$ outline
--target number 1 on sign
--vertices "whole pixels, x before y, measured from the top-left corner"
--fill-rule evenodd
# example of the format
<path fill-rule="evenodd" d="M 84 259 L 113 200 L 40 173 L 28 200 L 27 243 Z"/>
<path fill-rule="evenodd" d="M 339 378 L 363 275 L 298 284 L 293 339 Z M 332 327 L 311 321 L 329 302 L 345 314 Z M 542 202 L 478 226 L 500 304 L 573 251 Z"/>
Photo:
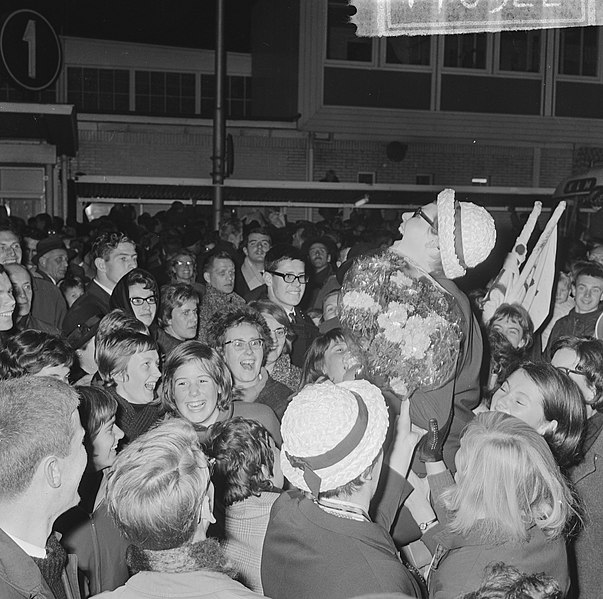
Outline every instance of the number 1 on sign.
<path fill-rule="evenodd" d="M 22 39 L 28 44 L 28 76 L 34 80 L 36 77 L 36 21 L 29 19 Z"/>

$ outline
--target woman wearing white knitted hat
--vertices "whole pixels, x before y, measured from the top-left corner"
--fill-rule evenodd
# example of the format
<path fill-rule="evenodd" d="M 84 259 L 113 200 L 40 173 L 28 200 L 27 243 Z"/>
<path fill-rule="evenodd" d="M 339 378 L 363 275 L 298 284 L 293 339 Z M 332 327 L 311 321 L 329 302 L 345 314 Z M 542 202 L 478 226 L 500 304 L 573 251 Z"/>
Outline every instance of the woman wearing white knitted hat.
<path fill-rule="evenodd" d="M 463 336 L 455 377 L 438 389 L 416 391 L 411 398 L 411 421 L 420 427 L 428 431 L 430 418 L 435 418 L 440 422 L 446 422 L 453 406 L 453 419 L 449 435 L 444 448 L 444 459 L 448 467 L 454 470 L 454 457 L 458 449 L 460 433 L 473 416 L 472 410 L 480 403 L 480 392 L 479 377 L 483 351 L 483 343 L 478 323 L 472 313 L 468 299 L 452 280 L 464 275 L 468 268 L 473 268 L 485 260 L 493 248 L 497 237 L 493 217 L 483 208 L 472 203 L 456 201 L 454 190 L 445 188 L 438 196 L 438 200 L 403 215 L 400 230 L 403 239 L 394 243 L 391 250 L 405 257 L 432 276 L 441 286 L 453 296 L 462 314 L 461 324 Z M 424 472 L 422 464 L 416 460 L 412 467 L 418 472 Z"/>
<path fill-rule="evenodd" d="M 283 436 L 281 467 L 285 476 L 296 489 L 282 494 L 273 505 L 267 530 L 262 558 L 262 581 L 265 594 L 274 599 L 313 599 L 320 597 L 343 599 L 369 593 L 406 593 L 415 597 L 421 597 L 418 583 L 400 561 L 388 529 L 394 514 L 411 489 L 404 489 L 401 477 L 392 506 L 381 500 L 382 513 L 375 523 L 369 514 L 369 506 L 377 488 L 383 461 L 383 448 L 389 421 L 387 407 L 379 389 L 367 381 L 361 380 L 334 384 L 330 381 L 305 386 L 292 400 L 283 418 L 281 431 Z M 390 458 L 389 478 L 396 479 L 393 469 L 405 475 L 418 437 L 411 432 L 407 409 L 403 413 Z"/>

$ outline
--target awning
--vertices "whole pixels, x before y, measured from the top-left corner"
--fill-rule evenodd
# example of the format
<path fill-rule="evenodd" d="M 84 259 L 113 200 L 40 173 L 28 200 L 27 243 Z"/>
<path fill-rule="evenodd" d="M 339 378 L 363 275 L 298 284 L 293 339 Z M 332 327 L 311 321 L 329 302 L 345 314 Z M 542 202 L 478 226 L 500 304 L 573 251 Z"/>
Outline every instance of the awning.
<path fill-rule="evenodd" d="M 78 148 L 78 136 L 75 106 L 66 104 L 4 103 L 0 103 L 0 140 L 43 140 L 50 144 L 55 145 L 59 155 L 75 156 Z"/>
<path fill-rule="evenodd" d="M 370 207 L 394 207 L 412 204 L 419 205 L 433 201 L 444 186 L 428 185 L 379 185 L 290 181 L 226 180 L 223 189 L 224 202 L 230 205 L 281 206 L 285 205 L 306 206 L 353 206 L 358 203 L 370 204 Z M 177 200 L 186 203 L 211 203 L 213 187 L 210 179 L 183 179 L 131 177 L 106 177 L 82 176 L 76 182 L 76 195 L 82 201 L 138 201 L 142 203 L 170 203 Z M 475 202 L 485 206 L 532 206 L 535 200 L 541 200 L 545 206 L 553 206 L 552 188 L 485 187 L 476 186 L 461 186 L 455 188 L 459 200 Z"/>

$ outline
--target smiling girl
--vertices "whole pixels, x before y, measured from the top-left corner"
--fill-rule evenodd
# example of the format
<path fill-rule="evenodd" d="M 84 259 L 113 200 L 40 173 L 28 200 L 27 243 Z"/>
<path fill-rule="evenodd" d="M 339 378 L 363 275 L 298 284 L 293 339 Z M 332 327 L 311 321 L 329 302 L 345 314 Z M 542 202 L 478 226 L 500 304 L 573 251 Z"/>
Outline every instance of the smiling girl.
<path fill-rule="evenodd" d="M 96 355 L 98 370 L 105 387 L 109 389 L 118 405 L 116 419 L 118 425 L 124 432 L 128 443 L 151 428 L 158 420 L 162 414 L 161 407 L 155 397 L 155 388 L 160 377 L 158 348 L 154 340 L 148 335 L 126 330 L 111 332 L 97 344 Z"/>
<path fill-rule="evenodd" d="M 175 348 L 168 357 L 164 365 L 160 396 L 162 406 L 166 413 L 187 419 L 195 426 L 201 442 L 205 442 L 211 428 L 215 423 L 228 420 L 236 416 L 240 416 L 256 421 L 269 431 L 278 446 L 281 444 L 280 425 L 273 411 L 263 404 L 234 401 L 236 394 L 233 389 L 233 381 L 232 376 L 221 355 L 214 349 L 197 341 L 187 341 Z"/>
<path fill-rule="evenodd" d="M 88 456 L 88 465 L 78 489 L 81 499 L 80 504 L 62 516 L 56 527 L 63 533 L 62 544 L 69 552 L 77 555 L 79 569 L 85 577 L 87 589 L 91 595 L 117 588 L 129 578 L 125 557 L 128 543 L 124 540 L 107 512 L 105 498 L 107 481 L 105 473 L 113 464 L 117 456 L 117 451 L 125 433 L 116 425 L 117 402 L 110 392 L 100 387 L 89 387 L 83 386 L 78 388 L 80 399 L 79 412 L 82 425 L 86 432 L 84 440 Z"/>

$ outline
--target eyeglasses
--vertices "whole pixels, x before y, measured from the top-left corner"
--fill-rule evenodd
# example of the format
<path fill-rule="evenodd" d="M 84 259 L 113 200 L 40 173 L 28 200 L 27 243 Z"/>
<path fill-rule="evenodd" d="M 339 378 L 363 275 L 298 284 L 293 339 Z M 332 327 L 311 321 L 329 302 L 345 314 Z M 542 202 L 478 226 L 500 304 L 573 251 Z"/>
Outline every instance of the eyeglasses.
<path fill-rule="evenodd" d="M 285 337 L 287 332 L 285 327 L 280 327 L 275 329 L 271 332 L 276 336 L 274 337 L 281 339 Z"/>
<path fill-rule="evenodd" d="M 176 266 L 192 266 L 194 262 L 190 261 L 186 261 L 176 260 L 175 263 Z"/>
<path fill-rule="evenodd" d="M 433 220 L 426 215 L 421 207 L 420 207 L 413 213 L 413 217 L 417 217 L 417 216 L 424 219 L 430 226 L 431 227 L 435 228 L 435 224 Z"/>
<path fill-rule="evenodd" d="M 224 344 L 224 346 L 232 344 L 233 349 L 237 352 L 241 352 L 248 348 L 252 350 L 261 350 L 264 344 L 264 340 L 260 338 L 256 338 L 248 341 L 241 339 L 237 339 L 226 341 Z"/>
<path fill-rule="evenodd" d="M 556 366 L 557 369 L 563 372 L 567 375 L 573 374 L 578 375 L 585 376 L 587 375 L 583 372 L 579 370 L 573 369 L 567 368 L 569 367 Z"/>
<path fill-rule="evenodd" d="M 132 305 L 137 306 L 142 306 L 145 302 L 150 305 L 155 305 L 156 303 L 156 296 L 153 295 L 146 298 L 136 297 L 129 298 Z"/>
<path fill-rule="evenodd" d="M 266 271 L 281 278 L 286 282 L 284 283 L 293 284 L 296 280 L 302 285 L 306 285 L 309 281 L 309 276 L 305 274 L 297 275 L 290 273 L 285 274 L 275 271 Z"/>
<path fill-rule="evenodd" d="M 254 241 L 249 241 L 247 245 L 250 247 L 258 247 L 263 246 L 261 247 L 270 248 L 272 244 L 268 241 L 256 240 L 252 240 Z"/>

